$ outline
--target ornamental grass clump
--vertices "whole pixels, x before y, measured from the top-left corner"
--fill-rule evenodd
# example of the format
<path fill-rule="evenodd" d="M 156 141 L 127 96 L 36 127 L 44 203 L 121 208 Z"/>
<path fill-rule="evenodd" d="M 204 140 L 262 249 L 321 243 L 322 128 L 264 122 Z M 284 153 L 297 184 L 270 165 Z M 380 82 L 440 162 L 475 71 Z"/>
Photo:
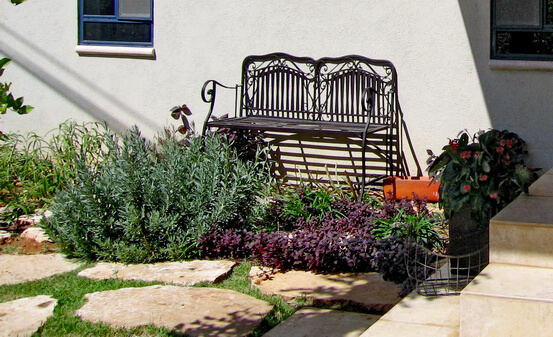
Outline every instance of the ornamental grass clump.
<path fill-rule="evenodd" d="M 429 173 L 441 182 L 440 193 L 440 204 L 444 208 L 446 217 L 450 218 L 464 206 L 470 205 L 472 219 L 485 226 L 489 220 L 522 192 L 528 192 L 528 188 L 534 178 L 534 170 L 527 168 L 524 162 L 524 158 L 527 153 L 524 149 L 524 142 L 517 134 L 493 129 L 470 137 L 467 132 L 462 132 L 458 139 L 450 140 L 449 144 L 443 147 L 443 152 L 437 157 L 429 149 Z"/>
<path fill-rule="evenodd" d="M 0 140 L 0 205 L 6 207 L 5 211 L 0 214 L 0 221 L 7 221 L 11 222 L 21 215 L 31 213 L 37 208 L 48 207 L 55 194 L 73 182 L 77 175 L 75 160 L 78 156 L 86 159 L 86 164 L 92 166 L 102 161 L 104 150 L 102 146 L 109 134 L 105 125 L 98 123 L 85 123 L 79 124 L 73 121 L 66 121 L 43 137 L 33 133 L 25 135 L 7 134 Z"/>
<path fill-rule="evenodd" d="M 213 224 L 228 228 L 247 227 L 248 216 L 269 180 L 267 166 L 261 161 L 240 162 L 233 150 L 216 136 L 197 137 L 190 135 L 185 143 L 174 138 L 166 139 L 156 145 L 142 137 L 137 127 L 119 137 L 114 135 L 106 142 L 107 154 L 99 165 L 92 167 L 85 164 L 86 158 L 78 158 L 77 163 L 78 176 L 74 185 L 54 198 L 52 210 L 53 216 L 45 226 L 46 231 L 69 255 L 90 260 L 103 260 L 139 263 L 198 257 L 197 241 Z"/>

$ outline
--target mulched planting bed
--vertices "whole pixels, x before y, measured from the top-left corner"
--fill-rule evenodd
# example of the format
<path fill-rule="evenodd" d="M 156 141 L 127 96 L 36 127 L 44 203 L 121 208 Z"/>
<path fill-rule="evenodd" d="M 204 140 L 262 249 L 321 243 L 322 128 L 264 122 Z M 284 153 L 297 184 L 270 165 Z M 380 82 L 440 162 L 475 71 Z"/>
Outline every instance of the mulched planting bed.
<path fill-rule="evenodd" d="M 35 240 L 18 237 L 13 237 L 0 244 L 0 254 L 23 254 L 27 255 L 36 254 L 53 253 L 58 251 L 59 246 L 53 243 L 46 242 L 42 243 L 36 242 Z"/>

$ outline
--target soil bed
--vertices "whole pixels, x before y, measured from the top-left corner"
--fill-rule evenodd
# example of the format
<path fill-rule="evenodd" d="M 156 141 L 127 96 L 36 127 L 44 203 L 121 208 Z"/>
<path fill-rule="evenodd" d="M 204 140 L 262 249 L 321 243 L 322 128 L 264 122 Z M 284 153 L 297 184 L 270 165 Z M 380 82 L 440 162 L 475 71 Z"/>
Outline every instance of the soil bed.
<path fill-rule="evenodd" d="M 0 244 L 0 254 L 23 254 L 27 255 L 38 254 L 53 253 L 58 251 L 59 246 L 53 243 L 48 242 L 40 243 L 35 241 L 35 240 L 18 237 L 13 237 Z"/>

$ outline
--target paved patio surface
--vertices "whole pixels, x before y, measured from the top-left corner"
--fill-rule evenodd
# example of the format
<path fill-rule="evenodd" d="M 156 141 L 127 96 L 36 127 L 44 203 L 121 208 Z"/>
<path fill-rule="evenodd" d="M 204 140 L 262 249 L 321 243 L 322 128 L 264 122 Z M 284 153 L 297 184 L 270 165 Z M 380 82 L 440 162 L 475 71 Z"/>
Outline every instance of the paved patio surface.
<path fill-rule="evenodd" d="M 128 280 L 159 281 L 169 284 L 138 288 L 129 288 L 85 294 L 86 302 L 76 314 L 86 321 L 107 323 L 115 327 L 132 327 L 151 324 L 194 336 L 244 336 L 251 332 L 273 308 L 271 304 L 234 291 L 211 288 L 191 288 L 187 286 L 199 282 L 219 282 L 229 274 L 234 265 L 232 261 L 192 261 L 128 266 L 120 264 L 100 263 L 79 273 L 79 276 L 100 280 L 117 278 Z M 377 273 L 359 274 L 318 275 L 307 272 L 294 272 L 273 275 L 270 280 L 258 278 L 259 269 L 254 267 L 251 272 L 253 284 L 267 294 L 279 295 L 287 299 L 307 296 L 319 304 L 354 304 L 368 310 L 384 312 L 399 301 L 397 285 L 383 281 Z M 265 336 L 340 337 L 357 337 L 380 318 L 375 315 L 316 308 L 303 308 L 269 332 Z M 67 261 L 61 254 L 39 254 L 35 255 L 0 255 L 0 280 L 5 284 L 25 282 L 73 270 L 80 265 Z M 3 318 L 15 324 L 28 323 L 36 313 L 35 309 L 23 309 L 18 313 L 19 320 Z M 41 316 L 39 322 L 31 327 L 35 332 L 46 318 Z M 48 303 L 55 303 L 56 299 L 49 299 Z M 20 301 L 33 301 L 28 298 Z"/>
<path fill-rule="evenodd" d="M 14 284 L 32 281 L 75 270 L 81 265 L 67 260 L 63 255 L 59 254 L 16 255 L 4 254 L 0 256 L 0 285 Z"/>
<path fill-rule="evenodd" d="M 292 271 L 271 275 L 267 278 L 259 267 L 253 267 L 249 273 L 255 286 L 259 288 L 263 293 L 270 295 L 277 295 L 289 300 L 305 297 L 320 305 L 330 306 L 339 304 L 358 308 L 375 313 L 385 313 L 402 299 L 398 296 L 401 290 L 400 286 L 392 282 L 384 281 L 380 273 L 353 273 L 331 274 L 318 274 L 302 271 Z"/>

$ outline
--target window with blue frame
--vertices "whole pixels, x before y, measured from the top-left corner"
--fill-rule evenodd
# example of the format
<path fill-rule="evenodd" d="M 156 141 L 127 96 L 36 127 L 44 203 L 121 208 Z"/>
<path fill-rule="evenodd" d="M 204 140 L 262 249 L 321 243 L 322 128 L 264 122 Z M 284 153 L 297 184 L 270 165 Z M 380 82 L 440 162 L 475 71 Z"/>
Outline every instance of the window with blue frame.
<path fill-rule="evenodd" d="M 153 46 L 153 0 L 79 0 L 79 44 L 86 45 L 105 45 L 128 46 Z"/>
<path fill-rule="evenodd" d="M 553 60 L 553 0 L 492 0 L 491 51 L 491 58 L 496 59 L 527 60 Z"/>

